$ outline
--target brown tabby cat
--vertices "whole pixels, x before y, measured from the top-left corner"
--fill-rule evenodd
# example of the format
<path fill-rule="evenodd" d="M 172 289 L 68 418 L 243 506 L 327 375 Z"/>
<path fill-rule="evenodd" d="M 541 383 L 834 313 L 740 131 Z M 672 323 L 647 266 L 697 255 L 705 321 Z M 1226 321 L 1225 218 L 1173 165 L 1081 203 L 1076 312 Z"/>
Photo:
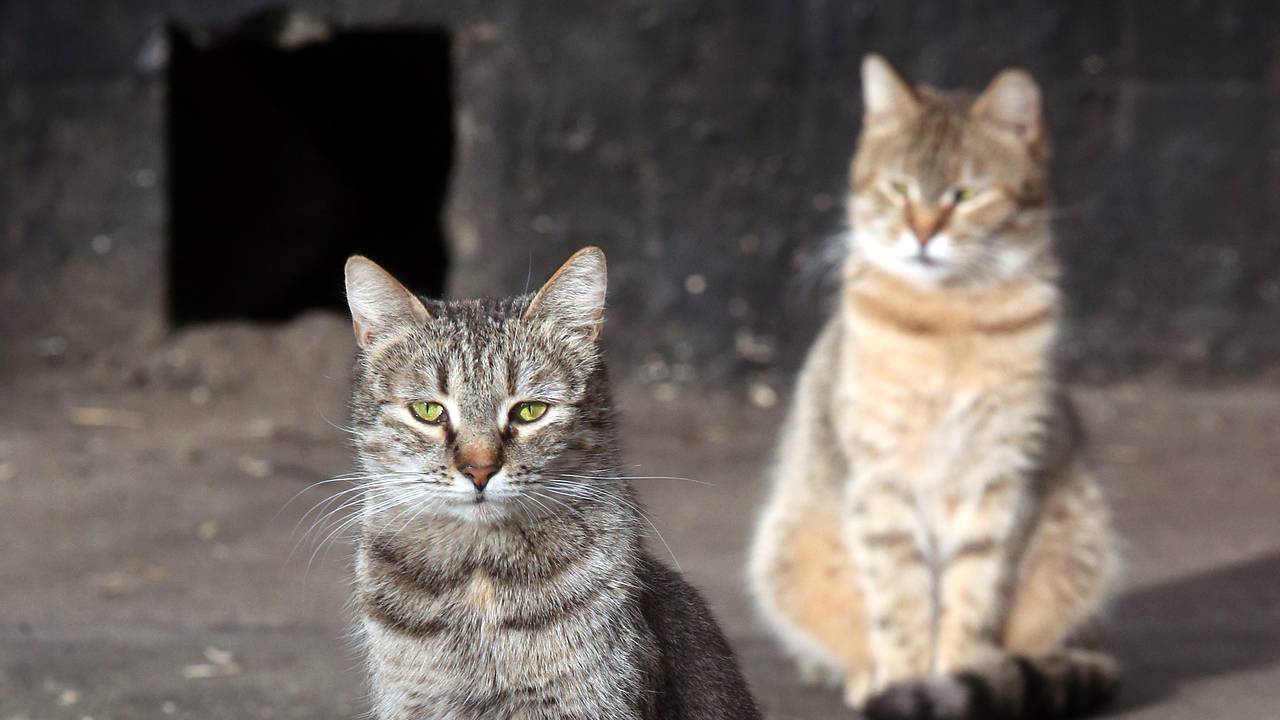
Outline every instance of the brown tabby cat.
<path fill-rule="evenodd" d="M 751 565 L 754 590 L 765 617 L 806 673 L 831 675 L 843 683 L 847 701 L 871 718 L 1051 718 L 1095 710 L 1114 694 L 1119 674 L 1111 658 L 1079 647 L 1080 632 L 1100 611 L 1118 568 L 1109 517 L 1099 486 L 1079 458 L 1077 429 L 1052 360 L 1061 315 L 1057 265 L 1050 243 L 1049 151 L 1037 84 L 1024 70 L 1005 70 L 977 98 L 904 83 L 884 59 L 871 54 L 863 63 L 865 117 L 859 147 L 852 164 L 849 211 L 853 232 L 840 307 L 810 351 L 786 425 L 771 498 L 759 524 Z"/>
<path fill-rule="evenodd" d="M 649 553 L 642 543 L 645 524 L 634 491 L 622 475 L 606 370 L 599 344 L 606 291 L 605 256 L 598 248 L 585 248 L 572 257 L 536 294 L 494 300 L 422 301 L 374 263 L 358 256 L 346 263 L 347 291 L 359 352 L 352 402 L 352 422 L 364 490 L 355 586 L 362 639 L 368 653 L 375 720 L 755 720 L 760 717 L 730 648 L 698 592 Z"/>

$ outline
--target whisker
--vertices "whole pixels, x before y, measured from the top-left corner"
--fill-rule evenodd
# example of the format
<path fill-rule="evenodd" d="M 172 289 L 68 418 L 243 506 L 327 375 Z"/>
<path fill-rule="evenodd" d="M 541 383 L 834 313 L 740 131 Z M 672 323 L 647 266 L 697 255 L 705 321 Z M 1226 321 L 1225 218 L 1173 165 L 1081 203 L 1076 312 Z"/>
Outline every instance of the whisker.
<path fill-rule="evenodd" d="M 682 572 L 682 566 L 668 542 L 645 512 L 636 504 L 624 498 L 610 496 L 609 499 L 619 502 L 630 509 L 650 527 L 669 553 L 677 570 Z M 591 488 L 587 486 L 581 486 L 569 488 L 550 486 L 543 488 L 548 492 L 554 492 L 567 489 L 601 492 L 600 488 Z M 561 494 L 568 497 L 573 497 L 572 494 L 562 492 Z"/>
<path fill-rule="evenodd" d="M 536 491 L 530 494 L 531 498 L 535 496 L 542 499 L 556 504 L 573 514 L 577 514 L 579 511 L 571 506 L 567 503 Z M 550 510 L 546 510 L 549 514 L 550 514 Z"/>
<path fill-rule="evenodd" d="M 340 522 L 336 528 L 317 544 L 309 559 L 304 577 L 308 574 L 319 552 L 344 532 L 356 524 L 362 522 L 365 516 L 365 512 L 355 512 Z M 381 502 L 379 506 L 382 509 L 389 509 L 406 501 L 402 493 L 388 493 L 392 495 L 391 499 Z"/>
<path fill-rule="evenodd" d="M 545 515 L 552 515 L 552 510 L 540 502 L 538 498 L 549 499 L 541 495 L 535 490 L 527 493 L 522 493 L 513 497 L 526 499 L 535 504 Z"/>
<path fill-rule="evenodd" d="M 566 473 L 560 473 L 559 477 L 598 481 L 618 481 L 657 480 L 672 480 L 683 481 L 708 486 L 716 486 L 716 483 L 692 478 L 676 476 L 603 476 L 581 475 Z"/>
<path fill-rule="evenodd" d="M 388 488 L 383 488 L 349 500 L 341 506 L 326 513 L 313 522 L 297 541 L 286 559 L 286 563 L 291 559 L 298 549 L 317 528 L 321 528 L 319 532 L 325 532 L 331 527 L 326 520 L 345 509 L 368 501 L 371 497 L 376 498 L 378 503 L 386 503 L 386 507 L 391 507 L 400 502 L 399 494 Z M 349 516 L 344 517 L 337 522 L 344 522 L 350 517 L 358 517 L 360 513 L 353 513 Z"/>
<path fill-rule="evenodd" d="M 311 514 L 338 500 L 341 496 L 356 494 L 372 490 L 406 486 L 402 480 L 385 480 L 362 484 L 355 487 L 342 490 L 329 496 L 318 502 L 301 517 L 295 525 L 293 532 L 296 533 L 298 528 L 304 523 Z M 320 514 L 327 517 L 335 510 L 326 510 Z M 342 507 L 347 507 L 349 498 L 343 501 Z"/>
<path fill-rule="evenodd" d="M 429 505 L 425 501 L 418 504 L 417 511 L 412 514 L 393 534 L 397 535 L 401 533 L 415 521 L 425 512 L 429 509 Z M 418 500 L 425 500 L 430 497 L 430 493 L 416 493 Z"/>
<path fill-rule="evenodd" d="M 295 493 L 290 499 L 286 501 L 271 519 L 273 521 L 277 519 L 279 515 L 301 496 L 311 490 L 320 486 L 337 482 L 351 482 L 354 478 L 350 475 L 338 475 L 314 482 L 307 485 Z"/>
<path fill-rule="evenodd" d="M 337 482 L 350 482 L 409 477 L 423 477 L 424 473 L 395 471 L 393 472 L 371 473 L 353 473 L 343 474 L 324 479 L 310 484 L 298 491 L 287 501 L 282 506 L 273 517 L 273 521 L 298 498 L 309 491 L 320 486 Z"/>
<path fill-rule="evenodd" d="M 328 425 L 335 429 L 355 437 L 360 435 L 359 431 L 354 428 L 339 425 L 329 420 L 322 411 L 317 410 L 317 415 Z"/>

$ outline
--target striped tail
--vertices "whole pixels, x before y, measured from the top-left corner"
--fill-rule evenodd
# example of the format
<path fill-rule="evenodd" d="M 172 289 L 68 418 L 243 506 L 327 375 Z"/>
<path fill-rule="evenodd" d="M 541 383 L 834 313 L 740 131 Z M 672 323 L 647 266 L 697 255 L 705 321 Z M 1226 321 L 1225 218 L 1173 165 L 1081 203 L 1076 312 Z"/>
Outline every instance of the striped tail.
<path fill-rule="evenodd" d="M 1090 651 L 1071 649 L 1036 658 L 1011 656 L 990 665 L 954 675 L 900 683 L 872 696 L 864 707 L 865 720 L 1053 720 L 1082 717 L 1098 712 L 1114 699 L 1120 687 L 1120 672 L 1117 663 L 1110 656 Z"/>

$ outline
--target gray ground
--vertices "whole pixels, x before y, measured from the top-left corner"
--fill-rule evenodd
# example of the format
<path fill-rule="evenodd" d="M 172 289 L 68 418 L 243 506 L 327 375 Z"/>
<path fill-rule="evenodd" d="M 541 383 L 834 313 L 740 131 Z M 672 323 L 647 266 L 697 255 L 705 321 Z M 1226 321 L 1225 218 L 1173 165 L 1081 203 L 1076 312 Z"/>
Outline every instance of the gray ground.
<path fill-rule="evenodd" d="M 156 359 L 79 378 L 54 372 L 0 387 L 0 720 L 151 718 L 350 718 L 361 709 L 359 664 L 345 637 L 347 547 L 340 543 L 317 548 L 294 527 L 332 484 L 294 496 L 308 485 L 350 468 L 341 424 L 349 348 L 343 321 L 312 317 L 277 333 L 231 328 L 186 335 Z M 1077 392 L 1095 439 L 1096 464 L 1111 490 L 1128 544 L 1129 586 L 1114 610 L 1114 645 L 1129 666 L 1129 683 L 1116 717 L 1201 720 L 1274 718 L 1280 710 L 1280 485 L 1274 478 L 1280 434 L 1280 389 L 1261 385 L 1198 390 L 1152 381 Z M 834 691 L 803 688 L 755 619 L 742 591 L 743 550 L 763 488 L 761 466 L 769 454 L 780 413 L 730 398 L 654 400 L 640 387 L 620 392 L 630 461 L 646 475 L 685 475 L 714 485 L 655 480 L 642 483 L 655 522 L 688 575 L 705 590 L 740 652 L 755 690 L 773 718 L 849 718 Z"/>

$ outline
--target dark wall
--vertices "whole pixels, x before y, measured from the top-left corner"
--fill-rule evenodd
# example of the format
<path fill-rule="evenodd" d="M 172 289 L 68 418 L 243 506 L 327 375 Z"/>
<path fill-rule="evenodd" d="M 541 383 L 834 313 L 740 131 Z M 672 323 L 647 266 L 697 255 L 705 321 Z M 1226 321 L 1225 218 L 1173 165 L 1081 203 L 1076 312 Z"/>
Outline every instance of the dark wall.
<path fill-rule="evenodd" d="M 1258 1 L 1115 0 L 1070 2 L 777 0 L 671 3 L 490 1 L 473 4 L 345 1 L 297 3 L 342 24 L 369 27 L 443 25 L 453 32 L 458 137 L 448 224 L 454 264 L 449 287 L 457 294 L 516 292 L 586 243 L 608 250 L 612 272 L 609 338 L 620 361 L 643 377 L 683 384 L 744 378 L 777 384 L 797 359 L 823 308 L 825 247 L 840 230 L 845 171 L 859 124 L 858 63 L 867 50 L 883 51 L 913 79 L 974 87 L 1008 64 L 1027 66 L 1044 85 L 1057 154 L 1058 233 L 1075 320 L 1067 350 L 1074 369 L 1087 378 L 1118 377 L 1158 365 L 1205 373 L 1247 373 L 1280 366 L 1280 222 L 1275 201 L 1280 186 L 1280 4 Z M 150 343 L 163 334 L 163 67 L 151 42 L 168 21 L 221 24 L 259 6 L 251 2 L 86 3 L 77 11 L 29 0 L 0 8 L 0 75 L 6 99 L 0 122 L 1 302 L 2 357 L 21 366 L 58 351 L 65 362 L 99 357 L 121 343 Z"/>
<path fill-rule="evenodd" d="M 418 291 L 438 296 L 445 291 L 447 256 L 441 225 L 453 149 L 452 73 L 448 37 L 443 31 L 324 32 L 323 41 L 283 49 L 257 27 L 239 28 L 233 36 L 206 40 L 181 27 L 168 36 L 166 169 L 168 230 L 167 295 L 171 325 L 228 318 L 281 321 L 316 307 L 345 312 L 344 288 L 332 276 L 353 253 L 376 257 Z"/>

